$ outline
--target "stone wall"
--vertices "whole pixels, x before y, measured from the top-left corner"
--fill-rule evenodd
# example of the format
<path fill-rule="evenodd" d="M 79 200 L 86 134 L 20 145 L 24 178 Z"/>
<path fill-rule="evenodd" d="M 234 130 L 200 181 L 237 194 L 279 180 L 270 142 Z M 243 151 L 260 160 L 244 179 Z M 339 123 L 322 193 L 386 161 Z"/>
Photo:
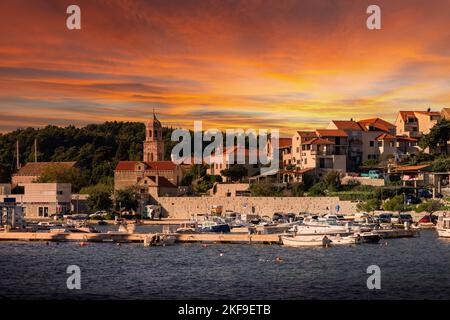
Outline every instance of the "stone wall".
<path fill-rule="evenodd" d="M 352 214 L 356 212 L 356 203 L 349 201 L 340 201 L 338 197 L 222 197 L 218 196 L 210 197 L 206 196 L 204 197 L 158 197 L 158 202 L 162 207 L 164 216 L 171 218 L 187 219 L 197 214 L 202 214 L 209 213 L 212 205 L 223 205 L 223 211 L 230 210 L 242 213 L 272 216 L 274 212 L 293 213 L 307 212 L 318 214 L 336 213 L 335 208 L 338 203 L 340 206 L 340 213 L 345 214 Z"/>
<path fill-rule="evenodd" d="M 342 184 L 347 185 L 347 184 L 351 184 L 354 182 L 361 184 L 359 185 L 364 185 L 375 186 L 375 187 L 379 186 L 383 186 L 386 184 L 385 183 L 384 179 L 373 179 L 369 177 L 357 177 L 345 176 L 345 177 L 341 179 Z"/>

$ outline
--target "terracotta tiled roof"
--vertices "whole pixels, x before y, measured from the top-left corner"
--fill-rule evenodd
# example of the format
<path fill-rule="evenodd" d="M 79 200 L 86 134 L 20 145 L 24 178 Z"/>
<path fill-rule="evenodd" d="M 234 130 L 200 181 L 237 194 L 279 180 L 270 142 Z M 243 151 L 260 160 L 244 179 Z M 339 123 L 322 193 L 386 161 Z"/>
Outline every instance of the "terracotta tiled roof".
<path fill-rule="evenodd" d="M 297 131 L 297 133 L 301 136 L 299 137 L 306 138 L 310 138 L 317 137 L 317 136 L 316 132 L 310 131 Z"/>
<path fill-rule="evenodd" d="M 131 171 L 135 170 L 135 168 L 136 164 L 141 163 L 148 165 L 146 170 L 168 170 L 168 171 L 177 169 L 176 168 L 176 164 L 175 164 L 171 161 L 155 161 L 151 162 L 135 161 L 120 161 L 117 165 L 115 170 L 118 171 Z"/>
<path fill-rule="evenodd" d="M 335 137 L 346 137 L 348 136 L 346 132 L 342 130 L 336 129 L 317 129 L 316 132 L 319 137 L 324 137 L 322 136 L 328 137 L 326 136 Z"/>
<path fill-rule="evenodd" d="M 303 174 L 310 171 L 315 170 L 315 168 L 303 168 L 305 169 L 289 170 L 280 170 L 279 173 L 290 174 Z"/>
<path fill-rule="evenodd" d="M 312 139 L 304 142 L 301 144 L 315 144 L 328 145 L 332 145 L 335 144 L 331 141 L 326 139 L 320 138 L 314 138 Z"/>
<path fill-rule="evenodd" d="M 399 113 L 403 120 L 404 121 L 406 122 L 407 120 L 407 116 L 416 118 L 414 112 L 415 111 L 399 111 Z"/>
<path fill-rule="evenodd" d="M 366 130 L 368 130 L 368 126 L 371 126 L 381 131 L 383 131 L 387 132 L 393 129 L 395 129 L 395 125 L 384 120 L 379 118 L 370 118 L 372 119 L 367 119 L 358 121 L 359 124 L 363 126 Z"/>
<path fill-rule="evenodd" d="M 358 122 L 351 120 L 332 120 L 332 121 L 338 129 L 343 130 L 347 130 L 362 131 L 364 130 Z"/>
<path fill-rule="evenodd" d="M 418 141 L 418 139 L 405 136 L 396 136 L 397 140 L 402 141 Z"/>
<path fill-rule="evenodd" d="M 279 138 L 279 148 L 283 148 L 288 147 L 292 145 L 292 139 L 290 138 Z"/>
<path fill-rule="evenodd" d="M 175 188 L 176 188 L 176 186 L 166 178 L 162 176 L 158 176 L 158 187 Z M 156 176 L 146 176 L 150 179 L 156 184 Z"/>
<path fill-rule="evenodd" d="M 398 171 L 415 171 L 431 169 L 431 166 L 429 165 L 416 165 L 414 166 L 401 166 L 396 168 L 395 170 Z"/>
<path fill-rule="evenodd" d="M 65 168 L 69 169 L 74 167 L 76 163 L 75 161 L 72 162 L 31 162 L 24 165 L 15 175 L 16 176 L 39 176 L 44 173 L 43 172 L 49 168 Z"/>
<path fill-rule="evenodd" d="M 377 140 L 392 140 L 396 139 L 396 137 L 392 135 L 385 133 L 384 133 L 380 135 L 375 138 Z"/>
<path fill-rule="evenodd" d="M 420 114 L 431 116 L 439 116 L 441 115 L 440 112 L 423 111 L 415 111 L 415 113 Z"/>

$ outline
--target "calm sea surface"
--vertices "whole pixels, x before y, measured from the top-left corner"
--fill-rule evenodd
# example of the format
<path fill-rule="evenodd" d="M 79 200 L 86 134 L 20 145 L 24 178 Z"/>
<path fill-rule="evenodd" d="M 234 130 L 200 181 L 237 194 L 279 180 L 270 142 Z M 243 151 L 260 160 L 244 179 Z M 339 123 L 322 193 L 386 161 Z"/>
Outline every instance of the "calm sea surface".
<path fill-rule="evenodd" d="M 173 246 L 144 248 L 142 244 L 123 244 L 119 246 L 109 243 L 90 243 L 84 248 L 75 243 L 15 242 L 0 242 L 0 298 L 23 299 L 225 299 L 444 299 L 450 298 L 450 241 L 438 239 L 435 231 L 422 231 L 421 237 L 406 239 L 391 239 L 379 244 L 368 244 L 350 247 L 314 248 L 286 248 L 281 246 L 211 245 L 205 248 L 198 244 L 178 244 Z M 78 265 L 81 269 L 82 290 L 67 290 L 66 285 L 67 265 Z M 381 290 L 367 290 L 367 266 L 374 264 L 381 268 Z M 280 263 L 274 262 L 277 255 L 284 260 Z"/>

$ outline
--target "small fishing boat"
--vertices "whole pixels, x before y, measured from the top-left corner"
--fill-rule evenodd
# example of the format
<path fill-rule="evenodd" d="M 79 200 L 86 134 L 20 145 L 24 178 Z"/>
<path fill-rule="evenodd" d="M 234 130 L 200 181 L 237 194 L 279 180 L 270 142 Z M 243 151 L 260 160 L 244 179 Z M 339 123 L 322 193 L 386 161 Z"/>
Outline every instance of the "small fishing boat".
<path fill-rule="evenodd" d="M 382 238 L 381 235 L 371 232 L 364 232 L 358 235 L 361 237 L 363 243 L 378 243 L 381 239 Z"/>
<path fill-rule="evenodd" d="M 198 230 L 201 232 L 223 233 L 227 233 L 231 231 L 230 225 L 225 222 L 224 220 L 219 217 L 211 217 L 206 219 L 199 224 Z"/>
<path fill-rule="evenodd" d="M 176 229 L 176 233 L 185 234 L 190 234 L 197 233 L 197 227 L 198 227 L 196 222 L 187 222 L 182 224 Z"/>
<path fill-rule="evenodd" d="M 325 247 L 329 246 L 332 242 L 326 235 L 297 235 L 295 236 L 281 236 L 281 239 L 284 246 L 295 247 Z"/>
<path fill-rule="evenodd" d="M 144 245 L 145 247 L 154 246 L 165 246 L 174 244 L 176 240 L 176 236 L 168 234 L 157 234 L 153 235 L 145 236 L 144 241 Z"/>
<path fill-rule="evenodd" d="M 450 217 L 446 217 L 440 216 L 438 220 L 437 226 L 437 230 L 439 237 L 446 238 L 450 238 Z"/>
<path fill-rule="evenodd" d="M 358 235 L 352 235 L 342 236 L 339 234 L 335 235 L 329 235 L 326 237 L 330 240 L 332 245 L 343 245 L 360 244 L 363 242 L 362 237 Z"/>

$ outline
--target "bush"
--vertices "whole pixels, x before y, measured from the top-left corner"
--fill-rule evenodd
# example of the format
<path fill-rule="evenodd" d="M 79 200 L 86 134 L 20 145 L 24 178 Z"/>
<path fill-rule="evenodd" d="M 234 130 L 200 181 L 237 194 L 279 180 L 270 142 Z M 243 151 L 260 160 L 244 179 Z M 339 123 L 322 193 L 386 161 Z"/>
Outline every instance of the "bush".
<path fill-rule="evenodd" d="M 440 201 L 436 200 L 431 200 L 417 205 L 414 209 L 416 212 L 420 212 L 425 211 L 429 213 L 433 213 L 433 212 L 441 210 L 443 208 L 443 204 Z"/>
<path fill-rule="evenodd" d="M 340 173 L 336 171 L 329 171 L 323 178 L 323 182 L 325 186 L 328 191 L 332 192 L 340 190 L 341 186 Z"/>
<path fill-rule="evenodd" d="M 404 200 L 404 196 L 402 195 L 398 195 L 386 201 L 383 206 L 385 210 L 390 211 L 398 211 L 398 212 L 406 210 L 405 209 Z"/>
<path fill-rule="evenodd" d="M 326 187 L 324 183 L 323 182 L 319 182 L 315 184 L 308 190 L 308 196 L 325 196 L 326 194 Z"/>
<path fill-rule="evenodd" d="M 278 197 L 283 196 L 283 188 L 278 187 L 270 183 L 262 183 L 260 184 L 255 184 L 251 185 L 250 189 L 252 196 L 259 197 L 265 196 L 266 197 Z"/>
<path fill-rule="evenodd" d="M 357 210 L 359 211 L 372 212 L 379 209 L 381 205 L 381 201 L 378 199 L 370 199 L 365 202 L 361 202 L 357 204 Z"/>

